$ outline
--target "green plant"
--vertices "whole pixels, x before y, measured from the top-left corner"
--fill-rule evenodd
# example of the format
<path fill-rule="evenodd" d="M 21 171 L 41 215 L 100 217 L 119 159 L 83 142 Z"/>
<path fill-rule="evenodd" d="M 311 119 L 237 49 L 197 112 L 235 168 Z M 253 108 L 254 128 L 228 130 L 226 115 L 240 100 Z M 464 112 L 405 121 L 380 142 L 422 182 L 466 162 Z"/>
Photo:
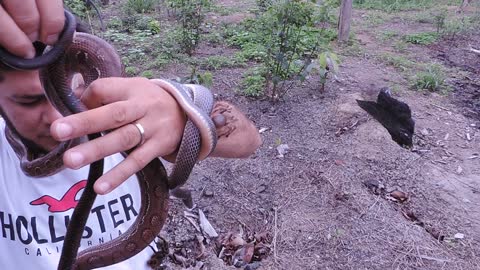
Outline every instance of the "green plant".
<path fill-rule="evenodd" d="M 265 12 L 273 3 L 275 1 L 271 0 L 256 0 L 256 4 L 259 11 L 261 13 Z"/>
<path fill-rule="evenodd" d="M 158 5 L 158 0 L 128 0 L 126 4 L 126 9 L 129 11 L 134 11 L 137 13 L 146 13 L 152 11 L 157 3 Z"/>
<path fill-rule="evenodd" d="M 354 0 L 353 2 L 356 8 L 361 8 L 379 10 L 390 12 L 402 10 L 408 10 L 425 8 L 433 6 L 437 2 L 434 0 Z"/>
<path fill-rule="evenodd" d="M 446 21 L 443 29 L 441 32 L 441 36 L 449 38 L 454 39 L 456 35 L 462 34 L 474 30 L 478 29 L 480 25 L 480 17 L 474 16 L 472 17 L 468 17 L 454 18 Z"/>
<path fill-rule="evenodd" d="M 263 95 L 266 84 L 265 73 L 265 67 L 255 67 L 257 68 L 252 68 L 246 71 L 243 75 L 243 79 L 241 84 L 241 88 L 244 95 L 254 97 L 258 97 Z"/>
<path fill-rule="evenodd" d="M 193 66 L 189 75 L 181 78 L 176 78 L 176 81 L 181 82 L 179 83 L 196 84 L 202 85 L 206 87 L 211 87 L 213 84 L 213 77 L 212 73 L 208 72 L 200 73 L 197 71 L 197 67 Z"/>
<path fill-rule="evenodd" d="M 379 59 L 387 64 L 392 66 L 399 70 L 404 71 L 405 71 L 414 67 L 415 63 L 409 60 L 403 56 L 389 53 L 383 53 L 379 55 Z"/>
<path fill-rule="evenodd" d="M 153 35 L 160 33 L 161 27 L 160 22 L 158 20 L 152 19 L 148 22 L 148 27 L 152 34 L 155 34 Z"/>
<path fill-rule="evenodd" d="M 220 69 L 220 68 L 241 66 L 243 62 L 238 62 L 238 59 L 233 58 L 219 55 L 214 55 L 206 58 L 198 59 L 192 59 L 193 64 L 198 65 L 200 68 L 208 70 L 216 70 Z"/>
<path fill-rule="evenodd" d="M 381 33 L 379 39 L 383 41 L 383 42 L 390 41 L 395 37 L 399 36 L 398 35 L 397 31 L 391 30 L 386 30 Z"/>
<path fill-rule="evenodd" d="M 428 66 L 426 71 L 420 72 L 415 78 L 414 87 L 418 90 L 427 90 L 431 92 L 444 92 L 449 89 L 446 83 L 446 77 L 443 71 L 441 66 L 433 64 Z"/>
<path fill-rule="evenodd" d="M 125 68 L 125 72 L 127 76 L 132 77 L 137 75 L 138 71 L 137 67 L 129 66 Z"/>
<path fill-rule="evenodd" d="M 241 28 L 227 38 L 229 44 L 240 47 L 242 50 L 236 58 L 253 60 L 261 63 L 264 68 L 264 80 L 260 81 L 258 77 L 252 79 L 247 76 L 246 80 L 252 81 L 247 85 L 255 85 L 249 93 L 266 93 L 274 103 L 287 93 L 293 83 L 306 77 L 313 68 L 307 68 L 318 55 L 320 51 L 328 49 L 330 41 L 335 38 L 335 30 L 332 30 L 324 20 L 330 20 L 328 15 L 319 15 L 319 6 L 310 1 L 294 0 L 281 0 L 272 5 L 256 18 L 244 21 Z M 267 91 L 257 91 L 257 85 L 265 85 Z M 333 5 L 331 1 L 325 1 L 324 4 Z M 322 8 L 323 12 L 328 12 L 329 8 Z"/>
<path fill-rule="evenodd" d="M 179 43 L 184 52 L 189 56 L 193 55 L 194 52 L 199 43 L 200 37 L 200 30 L 205 18 L 205 14 L 207 10 L 211 5 L 210 0 L 167 0 L 168 5 L 176 10 L 176 16 L 178 21 L 181 27 L 176 31 L 179 35 Z"/>
<path fill-rule="evenodd" d="M 87 15 L 88 9 L 84 0 L 64 0 L 64 5 L 69 9 L 76 15 L 83 19 L 87 18 Z"/>
<path fill-rule="evenodd" d="M 141 73 L 141 77 L 146 77 L 144 78 L 152 79 L 154 77 L 153 72 L 149 70 L 146 70 Z"/>
<path fill-rule="evenodd" d="M 440 31 L 445 27 L 445 23 L 447 15 L 447 11 L 446 9 L 442 9 L 434 14 L 434 20 L 437 34 L 440 34 Z"/>
<path fill-rule="evenodd" d="M 428 45 L 434 43 L 438 38 L 438 34 L 434 32 L 422 32 L 424 33 L 419 33 L 406 35 L 404 36 L 404 40 L 409 43 L 421 45 Z"/>
<path fill-rule="evenodd" d="M 321 91 L 323 92 L 324 90 L 327 79 L 328 74 L 333 74 L 335 77 L 337 73 L 338 73 L 340 61 L 337 55 L 331 52 L 324 52 L 319 55 L 318 60 L 318 72 L 320 76 Z"/>

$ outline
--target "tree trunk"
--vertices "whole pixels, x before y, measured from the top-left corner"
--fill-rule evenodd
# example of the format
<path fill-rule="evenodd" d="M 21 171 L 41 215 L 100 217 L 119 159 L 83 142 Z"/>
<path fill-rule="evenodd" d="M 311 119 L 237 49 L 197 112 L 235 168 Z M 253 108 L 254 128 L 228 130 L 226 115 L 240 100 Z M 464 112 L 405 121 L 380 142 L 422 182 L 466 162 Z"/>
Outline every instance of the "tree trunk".
<path fill-rule="evenodd" d="M 351 20 L 353 7 L 352 9 L 352 0 L 342 0 L 341 5 L 339 18 L 338 27 L 338 38 L 339 42 L 343 42 L 348 41 L 350 32 Z"/>

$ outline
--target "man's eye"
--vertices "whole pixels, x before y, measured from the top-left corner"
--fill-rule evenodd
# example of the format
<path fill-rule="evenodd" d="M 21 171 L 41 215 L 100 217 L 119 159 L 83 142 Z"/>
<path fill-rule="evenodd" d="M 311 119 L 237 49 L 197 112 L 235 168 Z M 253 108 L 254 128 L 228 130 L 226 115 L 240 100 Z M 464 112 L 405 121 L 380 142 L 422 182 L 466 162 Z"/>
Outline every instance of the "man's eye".
<path fill-rule="evenodd" d="M 38 104 L 43 100 L 39 98 L 40 99 L 36 99 L 25 101 L 17 101 L 18 104 L 25 107 L 32 107 Z"/>

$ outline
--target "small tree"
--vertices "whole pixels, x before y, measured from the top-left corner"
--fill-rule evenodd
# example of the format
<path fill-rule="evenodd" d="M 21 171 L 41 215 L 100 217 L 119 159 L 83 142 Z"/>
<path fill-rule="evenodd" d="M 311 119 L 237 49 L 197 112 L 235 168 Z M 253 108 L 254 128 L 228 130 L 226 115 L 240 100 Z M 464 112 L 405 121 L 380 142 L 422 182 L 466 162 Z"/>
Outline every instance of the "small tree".
<path fill-rule="evenodd" d="M 167 0 L 168 5 L 176 11 L 175 15 L 177 19 L 180 24 L 179 35 L 179 43 L 183 50 L 187 55 L 192 56 L 195 50 L 199 43 L 200 37 L 201 27 L 204 21 L 206 9 L 210 7 L 211 3 L 210 0 Z"/>
<path fill-rule="evenodd" d="M 336 1 L 326 0 L 319 4 L 309 0 L 279 0 L 270 5 L 265 12 L 260 14 L 257 18 L 246 20 L 243 25 L 244 29 L 236 31 L 229 39 L 231 44 L 239 46 L 242 50 L 240 57 L 257 61 L 259 65 L 245 73 L 245 79 L 242 85 L 247 95 L 258 96 L 264 93 L 269 97 L 271 101 L 276 102 L 292 89 L 295 82 L 303 80 L 312 72 L 316 71 L 325 78 L 328 72 L 327 67 L 319 67 L 318 60 L 319 53 L 328 49 L 331 41 L 335 39 L 337 35 L 335 30 L 328 26 L 336 23 L 336 18 L 332 18 L 331 11 L 336 5 Z"/>

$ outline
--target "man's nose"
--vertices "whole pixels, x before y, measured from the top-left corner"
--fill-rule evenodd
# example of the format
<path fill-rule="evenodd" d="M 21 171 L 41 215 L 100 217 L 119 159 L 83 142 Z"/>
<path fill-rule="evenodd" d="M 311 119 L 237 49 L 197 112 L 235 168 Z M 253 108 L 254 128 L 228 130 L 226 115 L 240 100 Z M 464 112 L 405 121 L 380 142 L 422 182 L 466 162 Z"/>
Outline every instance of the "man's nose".
<path fill-rule="evenodd" d="M 49 124 L 53 123 L 53 122 L 63 116 L 48 102 L 46 102 L 45 107 L 43 113 L 43 121 Z"/>

